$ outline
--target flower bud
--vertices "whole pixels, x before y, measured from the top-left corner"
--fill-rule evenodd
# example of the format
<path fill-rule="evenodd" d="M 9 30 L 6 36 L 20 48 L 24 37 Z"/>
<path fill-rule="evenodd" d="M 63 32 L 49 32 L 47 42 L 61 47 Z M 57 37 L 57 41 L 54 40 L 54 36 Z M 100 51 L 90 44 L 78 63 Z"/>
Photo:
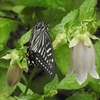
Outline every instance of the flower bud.
<path fill-rule="evenodd" d="M 22 75 L 23 70 L 17 65 L 14 67 L 10 66 L 8 69 L 7 74 L 7 82 L 9 86 L 13 86 L 17 84 L 19 82 Z"/>

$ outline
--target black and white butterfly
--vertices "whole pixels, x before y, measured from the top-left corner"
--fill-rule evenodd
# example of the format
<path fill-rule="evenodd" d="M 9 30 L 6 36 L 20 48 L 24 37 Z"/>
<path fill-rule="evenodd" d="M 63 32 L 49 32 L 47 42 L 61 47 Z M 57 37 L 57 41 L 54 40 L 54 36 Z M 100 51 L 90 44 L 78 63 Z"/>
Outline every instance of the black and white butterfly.
<path fill-rule="evenodd" d="M 55 67 L 54 57 L 52 45 L 50 38 L 50 36 L 48 34 L 48 28 L 49 26 L 45 24 L 44 23 L 43 21 L 39 21 L 39 23 L 38 21 L 34 27 L 33 27 L 31 36 L 29 42 L 29 44 L 26 55 L 28 59 L 28 66 L 33 65 L 34 67 L 34 65 L 39 67 L 43 68 L 43 69 L 47 74 L 52 75 L 53 73 L 54 65 Z"/>

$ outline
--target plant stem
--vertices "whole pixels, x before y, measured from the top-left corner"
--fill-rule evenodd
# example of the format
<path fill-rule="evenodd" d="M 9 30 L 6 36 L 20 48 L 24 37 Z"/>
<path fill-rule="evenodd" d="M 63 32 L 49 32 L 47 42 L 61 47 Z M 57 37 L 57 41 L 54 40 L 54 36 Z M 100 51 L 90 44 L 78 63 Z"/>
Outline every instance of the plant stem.
<path fill-rule="evenodd" d="M 32 79 L 37 69 L 36 65 L 33 70 L 29 79 L 27 83 L 27 86 L 25 90 L 25 95 L 26 95 L 31 81 L 32 81 Z"/>
<path fill-rule="evenodd" d="M 22 75 L 22 78 L 25 84 L 26 85 L 27 85 L 27 81 L 24 75 Z"/>

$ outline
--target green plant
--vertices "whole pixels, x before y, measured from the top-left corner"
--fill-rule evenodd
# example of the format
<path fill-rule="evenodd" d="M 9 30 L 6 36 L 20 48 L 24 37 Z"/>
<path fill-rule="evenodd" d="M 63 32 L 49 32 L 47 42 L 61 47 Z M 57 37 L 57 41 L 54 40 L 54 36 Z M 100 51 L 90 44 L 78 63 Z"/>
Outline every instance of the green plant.
<path fill-rule="evenodd" d="M 0 63 L 0 100 L 16 100 L 14 99 L 21 100 L 62 100 L 66 99 L 67 100 L 79 100 L 77 99 L 84 100 L 94 100 L 100 98 L 99 94 L 100 92 L 100 83 L 99 85 L 100 79 L 94 79 L 99 77 L 100 73 L 100 43 L 99 39 L 100 35 L 99 34 L 98 36 L 96 32 L 99 27 L 100 29 L 100 12 L 96 6 L 97 2 L 96 0 L 73 0 L 75 1 L 69 0 L 33 0 L 4 0 L 0 1 L 0 58 L 1 56 Z M 56 64 L 54 73 L 55 73 L 53 77 L 48 77 L 43 71 L 39 71 L 41 70 L 37 67 L 29 68 L 28 69 L 27 62 L 25 55 L 27 48 L 28 47 L 23 44 L 26 44 L 29 40 L 31 32 L 31 29 L 35 24 L 38 20 L 42 20 L 46 23 L 50 25 L 49 32 L 49 34 L 51 38 L 54 51 L 55 60 Z M 69 76 L 67 75 L 69 71 L 70 67 L 70 53 L 71 49 L 75 47 L 81 40 L 87 48 L 91 48 L 90 39 L 90 38 L 94 39 L 92 40 L 96 56 L 96 69 L 97 73 L 95 74 L 98 75 L 94 78 L 88 75 L 87 76 L 84 80 L 80 81 L 77 82 L 75 73 Z M 10 87 L 7 85 L 6 78 L 6 74 L 10 67 L 15 68 L 16 68 L 16 69 L 12 69 L 7 73 L 11 76 L 8 76 L 7 80 L 11 79 L 11 80 L 8 84 L 14 87 Z M 15 66 L 19 67 L 18 70 Z M 17 76 L 15 77 L 11 77 L 15 75 Z M 69 91 L 70 89 L 70 94 L 68 95 Z M 31 79 L 28 81 L 29 77 Z M 17 82 L 20 80 L 19 84 Z M 33 74 L 31 74 L 32 72 L 33 70 Z M 82 70 L 82 74 L 84 74 L 83 72 Z M 16 74 L 13 73 L 15 72 Z"/>

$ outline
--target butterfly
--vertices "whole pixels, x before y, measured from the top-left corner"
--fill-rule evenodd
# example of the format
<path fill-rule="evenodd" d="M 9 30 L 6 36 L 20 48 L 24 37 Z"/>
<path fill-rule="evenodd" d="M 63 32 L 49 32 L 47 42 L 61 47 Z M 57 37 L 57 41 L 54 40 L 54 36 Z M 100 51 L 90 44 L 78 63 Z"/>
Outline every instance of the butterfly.
<path fill-rule="evenodd" d="M 51 76 L 53 73 L 54 65 L 55 67 L 54 54 L 51 39 L 50 41 L 50 37 L 48 33 L 48 28 L 49 26 L 42 21 L 38 21 L 33 28 L 32 31 L 29 41 L 29 44 L 27 50 L 27 54 L 26 52 L 28 66 L 34 65 L 33 66 L 41 67 L 47 74 Z"/>

